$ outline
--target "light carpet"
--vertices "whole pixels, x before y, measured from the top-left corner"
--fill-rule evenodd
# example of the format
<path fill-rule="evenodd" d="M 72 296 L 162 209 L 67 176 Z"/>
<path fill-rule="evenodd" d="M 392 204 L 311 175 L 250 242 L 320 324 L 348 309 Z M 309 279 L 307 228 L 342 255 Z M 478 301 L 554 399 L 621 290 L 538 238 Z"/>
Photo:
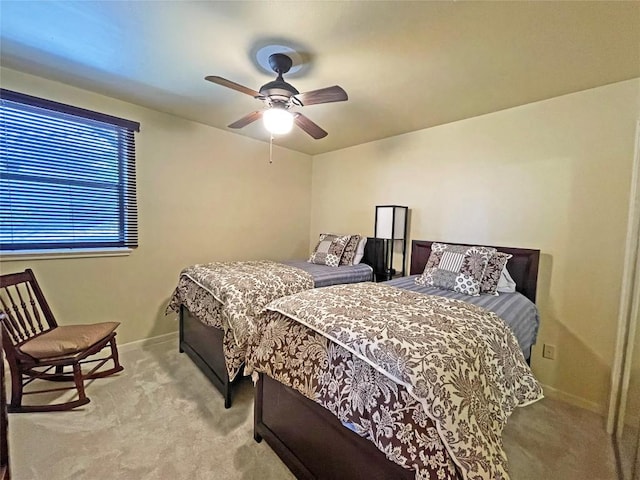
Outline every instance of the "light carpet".
<path fill-rule="evenodd" d="M 178 353 L 176 342 L 167 342 L 120 353 L 125 370 L 117 376 L 93 381 L 86 391 L 92 402 L 83 408 L 67 412 L 24 414 L 12 414 L 9 418 L 9 442 L 11 466 L 14 480 L 156 480 L 203 479 L 286 480 L 294 478 L 265 442 L 255 443 L 252 433 L 253 411 L 253 385 L 246 380 L 239 384 L 231 410 L 224 410 L 222 397 L 185 354 Z M 545 400 L 517 410 L 508 422 L 504 436 L 512 480 L 584 480 L 612 480 L 616 478 L 614 453 L 610 438 L 605 432 L 602 417 L 552 399 Z"/>

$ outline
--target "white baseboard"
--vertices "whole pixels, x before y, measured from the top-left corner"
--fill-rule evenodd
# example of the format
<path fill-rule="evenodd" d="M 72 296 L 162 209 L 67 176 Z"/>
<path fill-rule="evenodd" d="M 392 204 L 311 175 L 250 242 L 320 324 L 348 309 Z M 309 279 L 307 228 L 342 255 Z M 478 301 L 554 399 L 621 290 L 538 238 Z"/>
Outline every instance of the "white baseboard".
<path fill-rule="evenodd" d="M 542 386 L 545 396 L 558 400 L 560 400 L 577 407 L 582 408 L 602 416 L 606 415 L 606 408 L 594 402 L 585 399 L 562 391 L 548 385 L 542 384 Z"/>
<path fill-rule="evenodd" d="M 149 346 L 170 341 L 175 341 L 177 344 L 178 331 L 170 332 L 170 333 L 147 338 L 140 340 L 135 341 L 122 344 L 118 344 L 118 349 L 120 352 L 124 352 L 133 350 L 141 348 L 145 346 Z"/>

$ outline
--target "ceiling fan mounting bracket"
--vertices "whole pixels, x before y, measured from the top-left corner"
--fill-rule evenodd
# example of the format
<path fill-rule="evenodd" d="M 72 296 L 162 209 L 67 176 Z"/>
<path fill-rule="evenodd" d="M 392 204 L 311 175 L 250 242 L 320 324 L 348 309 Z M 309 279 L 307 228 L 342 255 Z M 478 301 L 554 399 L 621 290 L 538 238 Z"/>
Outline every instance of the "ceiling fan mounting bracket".
<path fill-rule="evenodd" d="M 290 57 L 284 54 L 280 53 L 275 53 L 270 55 L 268 60 L 272 70 L 280 76 L 288 72 L 292 65 L 292 61 Z"/>

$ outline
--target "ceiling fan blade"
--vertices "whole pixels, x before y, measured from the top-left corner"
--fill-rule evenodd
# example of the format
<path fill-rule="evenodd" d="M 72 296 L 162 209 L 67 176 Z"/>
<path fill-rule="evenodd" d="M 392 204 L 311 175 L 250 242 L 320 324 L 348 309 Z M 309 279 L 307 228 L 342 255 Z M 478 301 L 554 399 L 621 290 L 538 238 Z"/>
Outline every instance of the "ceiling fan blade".
<path fill-rule="evenodd" d="M 259 97 L 260 93 L 254 90 L 239 84 L 218 76 L 208 76 L 204 79 L 217 84 L 227 87 L 245 94 L 255 97 Z"/>
<path fill-rule="evenodd" d="M 294 122 L 304 131 L 315 139 L 320 139 L 325 137 L 329 134 L 307 117 L 300 113 L 296 112 L 294 118 Z"/>
<path fill-rule="evenodd" d="M 349 100 L 347 94 L 340 86 L 335 85 L 335 86 L 324 88 L 295 95 L 295 97 L 303 106 L 343 101 Z"/>
<path fill-rule="evenodd" d="M 259 110 L 261 111 L 256 111 L 248 114 L 236 121 L 227 126 L 230 128 L 238 129 L 242 128 L 251 123 L 261 118 L 263 114 L 263 110 Z"/>

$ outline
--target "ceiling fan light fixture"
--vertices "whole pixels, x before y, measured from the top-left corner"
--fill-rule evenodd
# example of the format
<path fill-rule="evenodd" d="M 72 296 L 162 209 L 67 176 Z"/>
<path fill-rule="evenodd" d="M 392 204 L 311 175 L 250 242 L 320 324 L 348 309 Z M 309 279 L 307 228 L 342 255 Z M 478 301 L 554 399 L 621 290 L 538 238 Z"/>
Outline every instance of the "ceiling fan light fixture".
<path fill-rule="evenodd" d="M 300 93 L 297 89 L 283 79 L 283 75 L 289 72 L 293 63 L 292 59 L 287 55 L 282 53 L 271 53 L 268 58 L 271 69 L 277 74 L 277 78 L 261 87 L 259 92 L 219 76 L 207 76 L 204 80 L 232 89 L 260 100 L 267 106 L 266 110 L 255 111 L 228 125 L 229 128 L 238 129 L 246 126 L 262 117 L 265 128 L 272 134 L 282 135 L 287 133 L 291 130 L 294 123 L 302 130 L 313 138 L 318 139 L 326 137 L 328 133 L 300 112 L 292 113 L 288 111 L 289 107 L 298 107 L 344 101 L 348 100 L 348 94 L 338 85 Z"/>
<path fill-rule="evenodd" d="M 278 107 L 274 107 L 265 111 L 263 115 L 263 122 L 266 129 L 271 133 L 275 135 L 286 134 L 290 132 L 293 126 L 294 118 L 292 114 L 287 110 Z"/>

